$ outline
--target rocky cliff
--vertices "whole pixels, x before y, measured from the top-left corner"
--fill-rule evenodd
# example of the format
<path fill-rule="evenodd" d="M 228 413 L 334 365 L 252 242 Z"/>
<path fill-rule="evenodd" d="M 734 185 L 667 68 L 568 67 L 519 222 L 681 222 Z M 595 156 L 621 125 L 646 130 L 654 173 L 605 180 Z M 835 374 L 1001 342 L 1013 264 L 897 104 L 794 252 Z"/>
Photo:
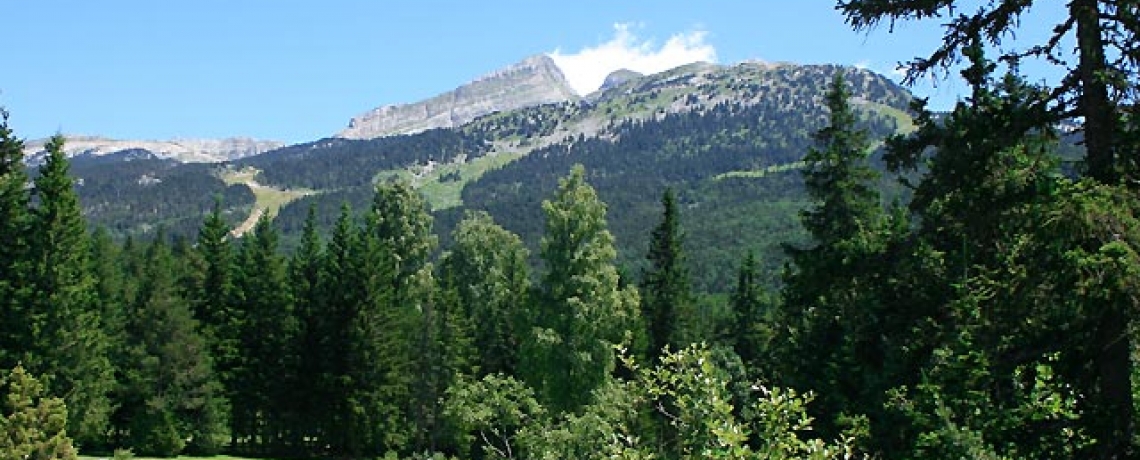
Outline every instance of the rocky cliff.
<path fill-rule="evenodd" d="M 185 163 L 210 163 L 236 159 L 258 154 L 284 146 L 283 142 L 258 140 L 246 138 L 153 140 L 121 140 L 92 136 L 66 136 L 65 151 L 68 157 L 85 156 L 100 156 L 130 150 L 144 150 L 152 153 L 155 157 L 171 159 Z M 25 156 L 30 164 L 39 164 L 46 154 L 44 147 L 46 139 L 27 141 L 25 147 Z"/>
<path fill-rule="evenodd" d="M 419 132 L 429 129 L 460 126 L 486 114 L 545 104 L 569 101 L 577 98 L 561 71 L 549 56 L 537 55 L 473 81 L 456 89 L 417 103 L 383 106 L 353 118 L 346 129 L 338 133 L 339 137 L 354 139 L 366 139 Z"/>

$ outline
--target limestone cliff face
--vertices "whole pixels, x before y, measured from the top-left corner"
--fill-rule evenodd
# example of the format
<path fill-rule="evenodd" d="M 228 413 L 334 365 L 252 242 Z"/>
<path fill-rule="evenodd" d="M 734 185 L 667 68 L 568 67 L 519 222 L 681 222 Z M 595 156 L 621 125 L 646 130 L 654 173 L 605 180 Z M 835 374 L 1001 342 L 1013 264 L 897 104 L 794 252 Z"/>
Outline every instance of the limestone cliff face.
<path fill-rule="evenodd" d="M 66 136 L 64 150 L 68 157 L 83 155 L 98 156 L 129 150 L 147 150 L 157 157 L 171 159 L 185 163 L 208 163 L 226 161 L 254 155 L 284 146 L 283 142 L 258 140 L 246 138 L 205 139 L 147 140 L 120 140 L 94 136 Z M 26 142 L 24 154 L 30 164 L 39 164 L 46 154 L 44 147 L 46 140 L 35 140 Z"/>
<path fill-rule="evenodd" d="M 549 56 L 537 55 L 473 81 L 456 89 L 417 103 L 383 106 L 353 118 L 346 129 L 338 133 L 339 137 L 354 139 L 368 139 L 393 135 L 408 134 L 435 128 L 457 127 L 486 114 L 545 104 L 570 101 L 577 98 L 561 71 Z"/>

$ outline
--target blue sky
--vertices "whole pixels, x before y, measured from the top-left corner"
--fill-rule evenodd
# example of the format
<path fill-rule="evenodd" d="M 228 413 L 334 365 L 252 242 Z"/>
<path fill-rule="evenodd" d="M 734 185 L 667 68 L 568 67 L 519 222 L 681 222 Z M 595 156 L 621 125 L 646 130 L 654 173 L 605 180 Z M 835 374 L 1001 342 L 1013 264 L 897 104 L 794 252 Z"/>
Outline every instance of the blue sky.
<path fill-rule="evenodd" d="M 580 1 L 570 2 L 475 1 L 257 0 L 137 1 L 119 0 L 0 0 L 4 17 L 5 52 L 0 65 L 0 104 L 12 112 L 11 125 L 21 137 L 35 139 L 59 132 L 131 139 L 209 138 L 239 136 L 301 143 L 335 134 L 354 115 L 380 105 L 412 102 L 443 92 L 502 67 L 539 53 L 554 54 L 571 79 L 587 86 L 591 76 L 621 67 L 658 67 L 700 58 L 726 64 L 749 60 L 859 65 L 890 75 L 898 62 L 931 51 L 940 37 L 937 25 L 901 25 L 891 34 L 885 28 L 867 33 L 851 31 L 830 0 Z M 913 89 L 939 107 L 950 107 L 964 86 L 950 81 L 935 88 L 925 85 Z M 1048 32 L 1048 21 L 1038 30 L 1028 26 L 1028 35 Z"/>

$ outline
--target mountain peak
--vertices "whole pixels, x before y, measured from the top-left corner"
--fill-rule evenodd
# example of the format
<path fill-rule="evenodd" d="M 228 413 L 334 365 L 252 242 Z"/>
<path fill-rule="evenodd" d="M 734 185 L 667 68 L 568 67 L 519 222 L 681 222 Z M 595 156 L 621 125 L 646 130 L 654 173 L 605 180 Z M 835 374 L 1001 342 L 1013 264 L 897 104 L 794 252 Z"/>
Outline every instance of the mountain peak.
<path fill-rule="evenodd" d="M 643 77 L 644 74 L 628 69 L 623 68 L 612 72 L 608 74 L 598 91 L 603 91 L 620 85 L 628 81 Z"/>
<path fill-rule="evenodd" d="M 536 55 L 478 78 L 456 89 L 417 103 L 382 106 L 352 118 L 347 128 L 339 133 L 338 137 L 354 139 L 367 139 L 394 135 L 414 133 L 430 129 L 456 127 L 493 112 L 504 111 L 545 104 L 572 101 L 578 96 L 571 88 L 561 70 L 548 55 Z"/>

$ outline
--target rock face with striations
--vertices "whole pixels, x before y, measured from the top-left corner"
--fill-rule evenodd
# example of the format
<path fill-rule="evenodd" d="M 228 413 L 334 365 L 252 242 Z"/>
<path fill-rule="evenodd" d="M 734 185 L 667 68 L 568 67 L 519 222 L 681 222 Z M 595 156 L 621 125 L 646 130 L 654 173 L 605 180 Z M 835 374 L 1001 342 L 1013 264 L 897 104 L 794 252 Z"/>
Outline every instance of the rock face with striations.
<path fill-rule="evenodd" d="M 417 103 L 385 106 L 375 109 L 353 118 L 346 129 L 339 133 L 338 137 L 354 139 L 368 139 L 393 135 L 408 134 L 435 128 L 457 127 L 486 114 L 551 103 L 571 101 L 578 97 L 568 83 L 562 72 L 549 56 L 537 55 L 485 76 L 451 91 Z"/>

